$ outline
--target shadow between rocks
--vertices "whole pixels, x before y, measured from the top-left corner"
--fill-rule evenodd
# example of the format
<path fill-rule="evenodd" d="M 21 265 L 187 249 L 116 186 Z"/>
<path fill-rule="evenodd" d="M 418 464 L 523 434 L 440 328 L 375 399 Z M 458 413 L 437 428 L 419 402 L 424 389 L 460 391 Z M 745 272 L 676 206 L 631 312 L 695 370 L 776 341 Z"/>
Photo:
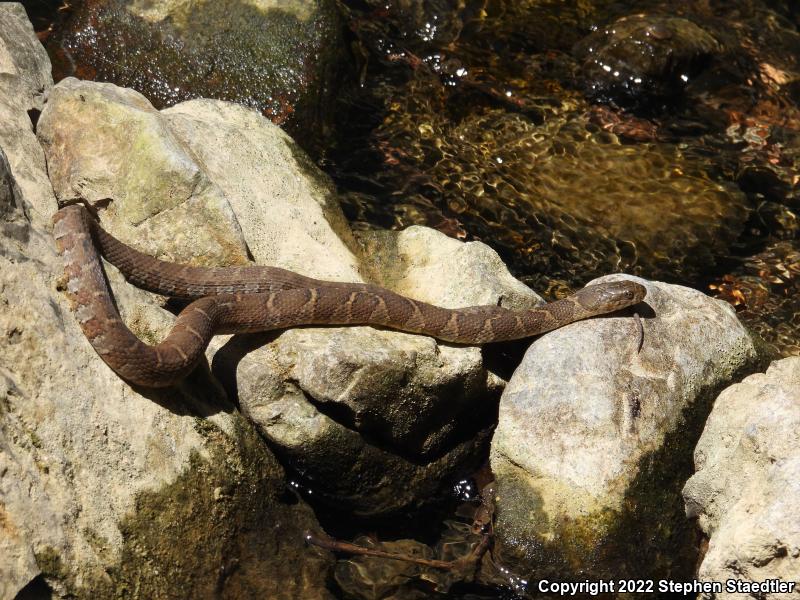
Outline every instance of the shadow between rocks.
<path fill-rule="evenodd" d="M 205 358 L 190 375 L 177 384 L 164 388 L 149 388 L 129 383 L 132 389 L 137 393 L 163 408 L 178 416 L 191 416 L 205 418 L 221 413 L 231 414 L 238 409 L 238 405 L 231 401 L 223 386 L 213 376 Z"/>

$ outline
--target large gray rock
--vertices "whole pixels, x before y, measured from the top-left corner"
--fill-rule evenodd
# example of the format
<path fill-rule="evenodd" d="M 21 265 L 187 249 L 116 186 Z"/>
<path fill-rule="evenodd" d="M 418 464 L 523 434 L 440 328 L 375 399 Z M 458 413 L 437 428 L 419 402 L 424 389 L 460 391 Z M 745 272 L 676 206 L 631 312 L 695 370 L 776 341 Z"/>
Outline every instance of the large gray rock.
<path fill-rule="evenodd" d="M 55 201 L 46 173 L 44 154 L 36 140 L 32 121 L 41 109 L 44 97 L 53 84 L 48 57 L 37 38 L 21 4 L 4 2 L 0 6 L 0 144 L 6 156 L 17 184 L 24 193 L 21 199 L 24 209 L 37 224 L 43 224 L 55 208 Z"/>
<path fill-rule="evenodd" d="M 18 221 L 24 210 L 22 203 L 22 194 L 18 187 L 14 178 L 7 158 L 4 152 L 0 146 L 0 224 L 5 226 L 11 222 Z"/>
<path fill-rule="evenodd" d="M 0 6 L 0 77 L 0 88 L 9 100 L 13 99 L 23 110 L 41 110 L 45 93 L 53 84 L 49 61 L 46 52 L 36 37 L 32 26 L 21 3 L 3 2 Z"/>
<path fill-rule="evenodd" d="M 233 406 L 214 382 L 203 376 L 174 389 L 158 392 L 131 389 L 101 363 L 81 332 L 63 294 L 62 267 L 48 229 L 38 225 L 39 216 L 26 210 L 33 205 L 26 194 L 33 182 L 48 182 L 43 163 L 28 155 L 28 171 L 20 175 L 5 157 L 6 138 L 0 138 L 0 557 L 0 600 L 51 592 L 53 598 L 167 597 L 177 590 L 189 597 L 293 597 L 330 598 L 325 586 L 331 559 L 326 553 L 303 546 L 302 531 L 319 526 L 306 505 L 285 503 L 284 472 L 253 427 Z M 172 317 L 141 292 L 121 282 L 112 270 L 110 274 L 127 319 L 167 326 Z"/>
<path fill-rule="evenodd" d="M 688 474 L 689 460 L 713 393 L 756 360 L 754 345 L 730 306 L 689 288 L 639 280 L 649 290 L 645 301 L 653 313 L 644 315 L 645 338 L 641 353 L 637 353 L 637 331 L 632 317 L 599 318 L 573 324 L 535 340 L 501 398 L 499 423 L 492 443 L 491 464 L 497 479 L 498 538 L 504 558 L 539 578 L 548 574 L 563 578 L 627 577 L 644 578 L 666 574 L 691 576 L 692 529 L 683 516 L 679 491 Z"/>
<path fill-rule="evenodd" d="M 766 372 L 752 375 L 723 391 L 716 400 L 695 453 L 696 472 L 687 482 L 683 491 L 688 517 L 695 517 L 705 534 L 710 538 L 707 551 L 699 570 L 698 579 L 709 581 L 725 581 L 731 579 L 760 582 L 772 579 L 798 583 L 791 594 L 765 593 L 758 598 L 800 598 L 800 421 L 800 357 L 791 357 L 773 363 Z M 744 599 L 754 597 L 749 593 L 724 592 L 716 598 Z"/>
<path fill-rule="evenodd" d="M 0 421 L 0 500 L 3 507 L 3 529 L 11 533 L 0 542 L 9 560 L 0 561 L 1 599 L 13 598 L 20 588 L 37 576 L 50 584 L 57 597 L 107 597 L 126 587 L 134 598 L 156 598 L 177 587 L 196 597 L 208 597 L 220 585 L 227 595 L 243 589 L 265 597 L 328 597 L 323 587 L 328 560 L 323 554 L 304 548 L 301 531 L 317 523 L 304 505 L 288 506 L 281 499 L 284 473 L 254 429 L 225 398 L 219 388 L 202 379 L 170 391 L 138 393 L 102 365 L 79 329 L 58 286 L 62 266 L 48 233 L 30 225 L 24 238 L 0 238 Z M 236 562 L 240 566 L 226 581 L 218 576 Z"/>
<path fill-rule="evenodd" d="M 236 220 L 224 195 L 209 180 L 190 152 L 172 133 L 165 118 L 142 96 L 136 92 L 107 84 L 83 82 L 71 78 L 60 81 L 52 90 L 40 119 L 37 133 L 47 155 L 49 174 L 57 197 L 62 200 L 80 197 L 94 203 L 108 202 L 108 208 L 103 214 L 118 237 L 126 241 L 135 239 L 143 249 L 168 260 L 199 263 L 236 264 L 247 261 L 246 248 Z"/>
<path fill-rule="evenodd" d="M 0 581 L 4 581 L 3 599 L 11 597 L 38 573 L 60 596 L 104 597 L 123 586 L 136 591 L 131 597 L 152 598 L 178 586 L 197 597 L 207 597 L 220 583 L 218 573 L 236 561 L 241 566 L 223 586 L 227 593 L 241 587 L 271 597 L 323 596 L 327 559 L 302 545 L 302 530 L 317 526 L 311 513 L 301 505 L 291 507 L 282 503 L 283 472 L 251 425 L 227 402 L 217 387 L 201 381 L 176 390 L 140 395 L 99 364 L 56 286 L 62 269 L 48 233 L 30 226 L 26 241 L 5 237 L 0 240 L 0 365 L 0 422 L 3 431 L 0 440 L 0 495 L 4 512 L 3 527 L 12 534 L 1 543 L 11 560 L 0 561 Z M 186 551 L 203 546 L 203 552 Z"/>
<path fill-rule="evenodd" d="M 278 266 L 319 278 L 346 281 L 360 280 L 354 241 L 330 181 L 297 146 L 287 134 L 254 111 L 231 103 L 209 100 L 193 100 L 162 111 L 172 134 L 187 148 L 202 171 L 231 205 L 243 232 L 251 256 L 257 263 Z"/>
<path fill-rule="evenodd" d="M 6 416 L 8 404 L 7 397 L 18 392 L 6 366 L 0 365 L 0 553 L 4 560 L 0 562 L 0 600 L 12 599 L 18 590 L 26 585 L 40 573 L 32 547 L 24 529 L 19 527 L 12 510 L 7 507 L 8 498 L 24 498 L 31 481 L 42 482 L 30 455 L 13 456 L 8 438 L 9 430 Z M 20 233 L 22 242 L 29 241 L 28 230 L 24 226 L 21 205 L 21 193 L 13 178 L 9 164 L 4 153 L 0 147 L 0 239 L 4 240 Z M 8 300 L 0 294 L 0 306 L 4 317 L 8 304 Z M 16 338 L 16 328 L 9 331 L 0 330 L 10 339 Z M 43 521 L 48 519 L 47 515 L 42 515 Z M 33 506 L 37 505 L 34 497 Z"/>

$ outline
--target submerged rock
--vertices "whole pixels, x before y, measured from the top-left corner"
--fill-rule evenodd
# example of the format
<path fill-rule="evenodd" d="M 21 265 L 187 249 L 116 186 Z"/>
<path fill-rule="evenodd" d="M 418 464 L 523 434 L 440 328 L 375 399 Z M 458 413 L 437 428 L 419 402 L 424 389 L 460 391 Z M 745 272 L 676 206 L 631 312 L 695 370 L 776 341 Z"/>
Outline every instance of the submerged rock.
<path fill-rule="evenodd" d="M 710 287 L 715 296 L 727 301 L 737 308 L 741 321 L 762 338 L 777 356 L 791 356 L 800 354 L 800 244 L 795 240 L 786 240 L 771 244 L 762 251 L 741 261 L 741 265 L 736 270 L 711 283 Z"/>
<path fill-rule="evenodd" d="M 800 512 L 800 357 L 791 357 L 773 363 L 766 372 L 752 375 L 723 391 L 716 400 L 694 454 L 696 471 L 683 488 L 687 516 L 695 518 L 709 540 L 708 548 L 699 569 L 698 579 L 706 581 L 724 581 L 731 579 L 759 582 L 774 579 L 786 582 L 796 581 L 800 568 L 800 528 L 797 517 Z M 800 598 L 800 589 L 796 586 L 791 594 L 760 594 L 765 598 Z M 720 598 L 749 598 L 749 593 L 725 593 L 716 595 Z"/>
<path fill-rule="evenodd" d="M 644 345 L 637 354 L 637 328 L 631 316 L 593 319 L 568 326 L 534 341 L 501 398 L 499 423 L 492 442 L 491 465 L 496 476 L 499 559 L 525 579 L 627 578 L 692 577 L 694 537 L 680 503 L 680 489 L 689 474 L 691 455 L 714 392 L 754 364 L 757 351 L 731 307 L 688 288 L 641 280 L 648 290 L 645 303 L 653 312 L 643 310 Z"/>
<path fill-rule="evenodd" d="M 624 144 L 614 135 L 601 130 L 580 113 L 555 114 L 539 126 L 526 116 L 494 109 L 466 117 L 453 125 L 423 97 L 397 102 L 376 135 L 388 160 L 398 163 L 382 181 L 389 186 L 411 187 L 406 200 L 393 210 L 398 214 L 430 211 L 431 204 L 444 215 L 456 218 L 474 235 L 487 236 L 528 283 L 555 277 L 577 286 L 592 277 L 619 270 L 654 278 L 690 278 L 711 269 L 717 257 L 726 253 L 743 228 L 749 210 L 743 194 L 730 184 L 717 180 L 708 172 L 712 165 L 690 155 L 675 145 L 660 143 Z"/>
<path fill-rule="evenodd" d="M 258 110 L 277 123 L 285 124 L 307 149 L 314 148 L 326 137 L 333 93 L 341 82 L 342 68 L 340 64 L 344 44 L 335 3 L 329 0 L 256 1 L 227 0 L 222 2 L 182 1 L 153 2 L 116 0 L 95 0 L 77 5 L 74 13 L 57 34 L 48 40 L 48 48 L 54 61 L 57 78 L 72 75 L 85 79 L 110 82 L 139 91 L 160 109 L 188 99 L 206 97 L 232 101 Z"/>
<path fill-rule="evenodd" d="M 415 589 L 426 579 L 427 571 L 434 571 L 412 563 L 371 557 L 354 557 L 349 559 L 339 561 L 335 570 L 335 577 L 338 585 L 347 593 L 347 597 L 357 600 L 379 600 L 385 598 L 394 598 L 405 600 L 423 600 L 432 596 L 423 589 Z M 367 537 L 363 536 L 353 541 L 363 547 L 430 560 L 436 558 L 429 547 L 415 540 L 399 540 L 379 543 Z"/>
<path fill-rule="evenodd" d="M 597 29 L 576 45 L 573 51 L 583 61 L 582 74 L 587 92 L 592 97 L 625 105 L 640 106 L 644 104 L 671 100 L 678 96 L 699 71 L 709 64 L 711 57 L 723 49 L 715 38 L 691 21 L 680 17 L 666 17 L 639 14 L 624 17 Z"/>

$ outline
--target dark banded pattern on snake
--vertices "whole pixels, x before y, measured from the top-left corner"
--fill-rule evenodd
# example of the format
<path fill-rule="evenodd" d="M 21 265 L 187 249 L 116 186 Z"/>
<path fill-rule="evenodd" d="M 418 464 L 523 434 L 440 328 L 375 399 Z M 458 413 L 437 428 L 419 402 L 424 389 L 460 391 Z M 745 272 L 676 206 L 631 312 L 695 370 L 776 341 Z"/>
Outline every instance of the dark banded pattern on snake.
<path fill-rule="evenodd" d="M 68 295 L 82 330 L 98 354 L 119 375 L 130 382 L 147 387 L 164 387 L 177 382 L 194 368 L 214 334 L 270 331 L 304 325 L 372 325 L 431 336 L 444 341 L 473 345 L 524 338 L 544 333 L 575 321 L 625 308 L 641 301 L 646 293 L 644 286 L 631 281 L 610 282 L 585 288 L 568 298 L 527 310 L 515 311 L 496 306 L 485 306 L 449 309 L 417 301 L 375 285 L 321 281 L 275 267 L 257 266 L 222 268 L 193 267 L 161 261 L 137 251 L 107 234 L 81 204 L 64 207 L 54 215 L 54 237 L 64 260 Z M 193 300 L 179 315 L 173 328 L 164 340 L 154 347 L 141 342 L 123 323 L 115 307 L 106 282 L 97 248 L 109 262 L 117 266 L 130 283 L 152 292 Z"/>

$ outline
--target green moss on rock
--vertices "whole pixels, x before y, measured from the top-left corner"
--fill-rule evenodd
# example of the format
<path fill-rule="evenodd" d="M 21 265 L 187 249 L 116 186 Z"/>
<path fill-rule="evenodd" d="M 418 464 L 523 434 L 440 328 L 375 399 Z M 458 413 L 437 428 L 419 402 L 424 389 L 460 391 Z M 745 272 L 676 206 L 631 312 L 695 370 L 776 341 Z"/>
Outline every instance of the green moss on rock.
<path fill-rule="evenodd" d="M 74 565 L 69 565 L 52 549 L 39 552 L 36 557 L 45 578 L 68 590 L 68 594 L 80 599 L 85 598 L 326 598 L 330 597 L 325 585 L 332 562 L 328 554 L 304 545 L 302 532 L 317 525 L 310 509 L 300 504 L 287 504 L 283 497 L 283 471 L 252 427 L 241 418 L 234 418 L 234 432 L 229 435 L 207 420 L 197 419 L 197 429 L 206 440 L 206 456 L 196 451 L 191 456 L 188 468 L 173 482 L 157 490 L 141 492 L 136 496 L 134 509 L 119 524 L 123 540 L 118 559 L 106 567 L 103 575 L 91 570 L 76 578 Z M 97 551 L 107 543 L 88 531 L 87 539 Z"/>

